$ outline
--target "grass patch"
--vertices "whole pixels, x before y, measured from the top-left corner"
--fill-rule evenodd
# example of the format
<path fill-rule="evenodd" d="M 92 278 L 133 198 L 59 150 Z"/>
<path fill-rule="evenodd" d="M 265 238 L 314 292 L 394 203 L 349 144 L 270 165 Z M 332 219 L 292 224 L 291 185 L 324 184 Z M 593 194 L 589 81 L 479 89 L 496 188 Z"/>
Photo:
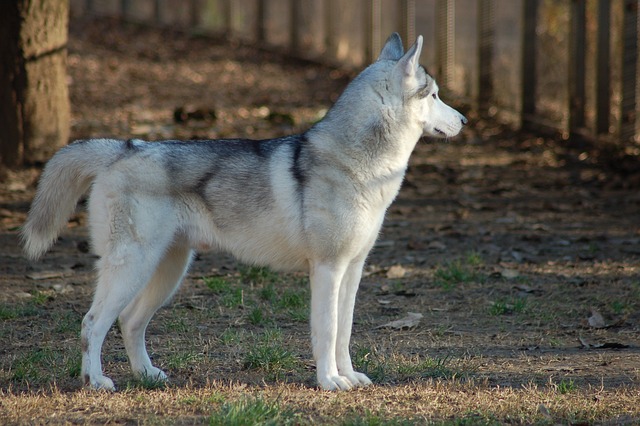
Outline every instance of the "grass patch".
<path fill-rule="evenodd" d="M 31 302 L 27 303 L 22 303 L 14 305 L 8 304 L 0 304 L 0 320 L 8 320 L 25 317 L 33 316 L 37 315 L 39 311 L 38 307 Z"/>
<path fill-rule="evenodd" d="M 383 383 L 388 377 L 389 367 L 383 358 L 377 356 L 371 348 L 362 346 L 356 346 L 355 350 L 352 351 L 352 363 L 355 370 L 363 373 L 369 377 L 374 383 Z"/>
<path fill-rule="evenodd" d="M 166 363 L 167 368 L 174 370 L 183 369 L 188 367 L 193 364 L 200 362 L 203 358 L 203 354 L 192 349 L 190 350 L 178 350 L 170 353 L 167 358 Z"/>
<path fill-rule="evenodd" d="M 66 311 L 56 315 L 54 330 L 57 333 L 63 334 L 67 333 L 77 335 L 79 335 L 81 329 L 82 315 L 76 312 L 72 311 Z"/>
<path fill-rule="evenodd" d="M 204 284 L 215 294 L 224 294 L 228 292 L 231 288 L 231 284 L 227 278 L 218 276 L 213 276 L 211 277 L 204 277 L 203 280 Z"/>
<path fill-rule="evenodd" d="M 32 294 L 31 304 L 32 303 L 38 306 L 42 306 L 46 304 L 48 301 L 53 300 L 53 296 L 51 294 L 44 292 L 38 291 L 34 291 Z"/>
<path fill-rule="evenodd" d="M 216 295 L 220 295 L 219 303 L 223 306 L 229 308 L 235 308 L 244 305 L 244 291 L 242 287 L 238 285 L 230 279 L 225 277 L 214 276 L 212 277 L 204 277 L 203 280 L 204 284 Z"/>
<path fill-rule="evenodd" d="M 277 303 L 278 307 L 285 310 L 301 308 L 306 308 L 308 305 L 308 298 L 306 294 L 303 294 L 303 292 L 289 289 L 285 289 L 279 299 Z"/>
<path fill-rule="evenodd" d="M 247 266 L 246 265 L 239 268 L 240 275 L 240 279 L 242 282 L 251 284 L 253 286 L 264 286 L 268 284 L 273 284 L 279 280 L 279 274 L 276 273 L 265 267 Z"/>
<path fill-rule="evenodd" d="M 141 376 L 130 379 L 126 383 L 125 389 L 130 390 L 135 390 L 139 389 L 146 390 L 158 390 L 167 389 L 168 385 L 167 381 L 156 377 L 145 374 Z"/>
<path fill-rule="evenodd" d="M 267 322 L 264 314 L 262 308 L 258 307 L 254 307 L 249 313 L 248 315 L 248 319 L 251 324 L 256 326 L 263 325 Z"/>
<path fill-rule="evenodd" d="M 261 341 L 249 348 L 245 355 L 243 364 L 246 369 L 254 370 L 258 370 L 268 375 L 271 380 L 279 380 L 287 373 L 298 370 L 299 362 L 290 350 L 285 348 L 282 342 L 281 332 L 277 329 L 273 329 L 265 332 L 261 339 Z"/>
<path fill-rule="evenodd" d="M 242 288 L 231 288 L 228 292 L 224 294 L 220 300 L 221 305 L 228 308 L 234 308 L 244 306 L 244 292 Z"/>
<path fill-rule="evenodd" d="M 224 403 L 217 411 L 213 413 L 209 419 L 209 424 L 213 426 L 223 425 L 228 426 L 236 426 L 255 425 L 272 426 L 295 424 L 299 424 L 296 414 L 290 410 L 281 408 L 277 402 L 265 400 L 261 398 L 244 398 L 237 401 Z"/>
<path fill-rule="evenodd" d="M 14 382 L 33 385 L 40 385 L 56 381 L 57 378 L 75 378 L 79 377 L 81 369 L 81 357 L 80 350 L 70 349 L 68 353 L 64 353 L 47 347 L 42 347 L 26 353 L 15 359 L 11 364 L 9 368 L 11 380 Z"/>
<path fill-rule="evenodd" d="M 299 322 L 308 322 L 309 318 L 310 310 L 309 304 L 310 300 L 310 296 L 307 289 L 285 289 L 282 294 L 278 299 L 276 303 L 276 310 L 286 313 L 289 319 Z"/>
<path fill-rule="evenodd" d="M 274 302 L 277 298 L 277 293 L 273 284 L 274 283 L 269 283 L 261 289 L 259 293 L 261 301 L 262 300 L 268 302 Z"/>
<path fill-rule="evenodd" d="M 243 331 L 230 328 L 226 328 L 219 338 L 224 345 L 229 345 L 241 342 L 243 333 Z"/>
<path fill-rule="evenodd" d="M 409 380 L 417 378 L 425 379 L 426 378 L 439 378 L 450 379 L 460 375 L 460 372 L 455 369 L 452 365 L 452 358 L 449 354 L 443 357 L 428 357 L 424 359 L 420 359 L 404 363 L 400 363 L 397 367 L 397 373 L 401 380 Z"/>
<path fill-rule="evenodd" d="M 567 394 L 571 392 L 573 392 L 577 390 L 577 386 L 573 380 L 571 379 L 563 379 L 556 385 L 555 386 L 559 394 Z"/>
<path fill-rule="evenodd" d="M 525 309 L 527 305 L 526 299 L 520 298 L 512 298 L 508 299 L 502 299 L 497 301 L 493 303 L 489 310 L 489 314 L 495 316 L 507 315 L 514 314 L 522 313 Z"/>
<path fill-rule="evenodd" d="M 275 321 L 283 320 L 308 323 L 309 319 L 309 291 L 306 281 L 292 276 L 281 276 L 266 268 L 250 267 L 245 266 L 240 268 L 239 272 L 236 276 L 225 277 L 215 276 L 202 278 L 203 282 L 208 289 L 218 296 L 218 303 L 225 308 L 232 309 L 240 307 L 249 309 L 243 315 L 252 326 L 263 326 L 271 324 Z"/>
<path fill-rule="evenodd" d="M 479 253 L 475 251 L 470 251 L 465 257 L 466 264 L 470 267 L 480 267 L 484 265 L 484 261 Z"/>
<path fill-rule="evenodd" d="M 363 416 L 356 415 L 339 424 L 342 426 L 411 426 L 424 424 L 424 420 L 417 420 L 399 417 L 394 417 L 388 418 L 370 413 L 367 413 Z"/>
<path fill-rule="evenodd" d="M 452 356 L 416 358 L 407 359 L 402 357 L 395 357 L 389 358 L 378 354 L 369 348 L 365 347 L 357 347 L 352 354 L 352 361 L 355 369 L 367 375 L 375 383 L 392 383 L 405 382 L 423 379 L 448 379 L 463 378 L 469 375 L 468 369 L 463 369 L 460 364 L 456 362 Z"/>
<path fill-rule="evenodd" d="M 185 318 L 181 316 L 172 317 L 167 320 L 164 325 L 166 331 L 170 332 L 185 333 L 189 332 L 190 327 Z M 181 315 L 177 311 L 176 314 Z"/>
<path fill-rule="evenodd" d="M 436 284 L 447 290 L 452 289 L 455 285 L 479 281 L 483 282 L 486 277 L 476 270 L 484 264 L 484 262 L 478 253 L 472 252 L 461 259 L 457 259 L 438 266 L 434 274 L 434 280 Z"/>
<path fill-rule="evenodd" d="M 248 369 L 253 369 L 262 371 L 268 374 L 272 377 L 276 379 L 280 378 L 285 373 L 294 370 L 297 364 L 297 361 L 292 353 L 279 344 L 273 344 L 263 343 L 249 350 L 245 357 L 244 366 Z"/>

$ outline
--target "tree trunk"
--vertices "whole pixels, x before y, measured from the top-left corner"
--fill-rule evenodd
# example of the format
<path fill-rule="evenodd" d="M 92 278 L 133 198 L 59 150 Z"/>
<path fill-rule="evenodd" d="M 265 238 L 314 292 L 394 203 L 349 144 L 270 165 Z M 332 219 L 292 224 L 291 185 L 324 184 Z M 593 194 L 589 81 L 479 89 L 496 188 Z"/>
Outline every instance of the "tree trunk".
<path fill-rule="evenodd" d="M 70 110 L 66 71 L 69 0 L 12 0 L 0 2 L 0 162 L 8 166 L 18 166 L 46 161 L 58 148 L 66 144 L 69 138 Z"/>

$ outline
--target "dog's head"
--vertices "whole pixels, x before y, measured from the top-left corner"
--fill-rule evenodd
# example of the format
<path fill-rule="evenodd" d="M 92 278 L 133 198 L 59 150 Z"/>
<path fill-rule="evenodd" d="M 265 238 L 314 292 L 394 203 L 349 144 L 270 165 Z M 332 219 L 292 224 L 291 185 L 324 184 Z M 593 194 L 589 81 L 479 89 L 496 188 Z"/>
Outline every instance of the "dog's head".
<path fill-rule="evenodd" d="M 394 32 L 386 42 L 376 62 L 387 61 L 391 69 L 386 73 L 386 81 L 384 86 L 379 86 L 378 90 L 385 92 L 380 94 L 383 98 L 391 99 L 393 103 L 405 106 L 404 110 L 411 115 L 410 119 L 420 124 L 423 130 L 423 135 L 442 138 L 452 137 L 457 135 L 467 120 L 463 115 L 443 102 L 438 95 L 439 90 L 435 81 L 419 63 L 423 42 L 422 36 L 418 36 L 414 45 L 405 53 L 400 36 Z"/>

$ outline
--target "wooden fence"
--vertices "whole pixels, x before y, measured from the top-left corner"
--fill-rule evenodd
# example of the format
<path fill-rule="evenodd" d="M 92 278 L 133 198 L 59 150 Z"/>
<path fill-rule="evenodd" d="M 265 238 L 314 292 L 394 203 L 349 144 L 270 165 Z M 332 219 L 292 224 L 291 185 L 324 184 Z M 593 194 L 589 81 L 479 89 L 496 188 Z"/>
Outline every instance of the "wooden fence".
<path fill-rule="evenodd" d="M 638 64 L 638 0 L 71 0 L 72 17 L 84 15 L 116 16 L 125 20 L 154 25 L 176 27 L 195 32 L 221 35 L 284 51 L 292 55 L 353 68 L 362 67 L 375 58 L 387 36 L 397 30 L 408 45 L 418 33 L 425 36 L 425 45 L 422 60 L 444 90 L 467 101 L 482 113 L 501 117 L 518 125 L 550 128 L 568 138 L 576 136 L 615 139 L 630 147 L 640 143 Z"/>

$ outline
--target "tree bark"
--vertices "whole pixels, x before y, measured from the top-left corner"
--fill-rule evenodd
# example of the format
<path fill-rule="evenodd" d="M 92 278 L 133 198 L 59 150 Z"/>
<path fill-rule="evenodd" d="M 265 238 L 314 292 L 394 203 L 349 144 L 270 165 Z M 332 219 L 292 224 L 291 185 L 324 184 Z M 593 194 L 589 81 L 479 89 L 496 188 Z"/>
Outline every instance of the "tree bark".
<path fill-rule="evenodd" d="M 69 0 L 13 0 L 0 2 L 0 162 L 11 167 L 44 162 L 60 147 L 66 144 L 69 138 L 70 110 L 66 71 L 67 53 L 66 48 L 68 32 Z"/>

